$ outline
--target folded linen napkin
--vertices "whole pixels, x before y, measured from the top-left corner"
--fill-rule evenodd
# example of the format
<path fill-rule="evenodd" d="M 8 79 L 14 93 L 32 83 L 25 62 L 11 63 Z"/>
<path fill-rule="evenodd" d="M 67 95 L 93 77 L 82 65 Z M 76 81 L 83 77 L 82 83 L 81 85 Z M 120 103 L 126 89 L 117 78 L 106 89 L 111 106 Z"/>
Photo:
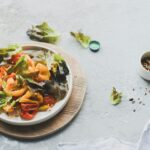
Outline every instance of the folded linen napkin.
<path fill-rule="evenodd" d="M 145 127 L 141 135 L 139 142 L 136 144 L 131 143 L 119 140 L 115 138 L 101 139 L 100 139 L 93 141 L 89 141 L 78 143 L 59 143 L 58 148 L 58 150 L 150 150 L 150 120 L 147 125 Z"/>

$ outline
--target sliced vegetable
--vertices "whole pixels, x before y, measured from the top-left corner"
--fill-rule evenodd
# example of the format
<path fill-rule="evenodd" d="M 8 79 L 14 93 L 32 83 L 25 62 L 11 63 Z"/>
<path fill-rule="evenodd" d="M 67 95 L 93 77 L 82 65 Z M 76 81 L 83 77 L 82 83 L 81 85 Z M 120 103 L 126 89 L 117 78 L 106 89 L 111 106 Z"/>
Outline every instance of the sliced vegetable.
<path fill-rule="evenodd" d="M 81 32 L 70 32 L 71 35 L 81 44 L 84 48 L 88 48 L 89 44 L 91 40 L 91 38 L 87 35 L 86 35 Z"/>
<path fill-rule="evenodd" d="M 28 111 L 30 112 L 22 111 L 20 114 L 21 118 L 26 120 L 30 120 L 33 119 L 37 112 L 36 110 L 32 111 Z"/>
<path fill-rule="evenodd" d="M 121 102 L 122 94 L 123 93 L 119 93 L 116 89 L 117 88 L 113 87 L 112 92 L 110 96 L 111 103 L 114 105 L 116 105 L 120 103 Z"/>
<path fill-rule="evenodd" d="M 32 103 L 39 104 L 39 102 L 34 100 L 26 99 L 21 99 L 20 98 L 19 103 Z"/>
<path fill-rule="evenodd" d="M 49 106 L 53 106 L 57 101 L 55 98 L 49 95 L 45 96 L 44 97 L 44 104 L 48 104 Z"/>
<path fill-rule="evenodd" d="M 43 105 L 39 107 L 39 111 L 45 111 L 50 108 L 49 104 L 45 104 L 47 105 Z"/>
<path fill-rule="evenodd" d="M 31 30 L 30 28 L 27 32 L 27 34 L 30 38 L 31 39 L 35 40 L 49 43 L 53 43 L 53 44 L 57 43 L 58 40 L 60 36 L 60 34 L 55 30 L 50 27 L 49 26 L 46 22 L 43 22 L 42 24 L 34 26 L 33 25 Z"/>
<path fill-rule="evenodd" d="M 39 105 L 35 103 L 21 103 L 21 109 L 24 111 L 29 111 L 38 110 Z"/>

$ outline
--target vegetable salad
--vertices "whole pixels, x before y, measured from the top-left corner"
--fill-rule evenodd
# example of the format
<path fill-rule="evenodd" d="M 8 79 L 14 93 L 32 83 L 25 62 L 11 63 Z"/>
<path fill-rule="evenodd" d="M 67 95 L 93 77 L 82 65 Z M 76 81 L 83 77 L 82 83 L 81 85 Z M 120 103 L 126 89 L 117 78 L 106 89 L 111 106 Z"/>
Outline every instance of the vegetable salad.
<path fill-rule="evenodd" d="M 58 101 L 63 99 L 66 95 L 68 90 L 67 76 L 69 75 L 69 70 L 63 57 L 60 55 L 44 49 L 36 50 L 23 50 L 22 46 L 16 45 L 11 45 L 6 48 L 1 48 L 0 51 L 0 109 L 1 113 L 5 113 L 11 116 L 19 116 L 23 119 L 30 120 L 34 118 L 36 114 L 40 111 L 46 111 L 55 105 Z"/>

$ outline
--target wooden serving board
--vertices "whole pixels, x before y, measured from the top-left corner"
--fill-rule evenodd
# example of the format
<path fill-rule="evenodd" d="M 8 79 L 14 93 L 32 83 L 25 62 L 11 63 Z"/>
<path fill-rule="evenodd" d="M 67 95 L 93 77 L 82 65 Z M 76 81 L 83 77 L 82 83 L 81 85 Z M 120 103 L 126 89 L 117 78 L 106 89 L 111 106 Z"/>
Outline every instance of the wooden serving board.
<path fill-rule="evenodd" d="M 66 126 L 68 123 L 72 121 L 79 111 L 83 103 L 86 90 L 86 81 L 85 76 L 78 62 L 72 57 L 63 51 L 62 49 L 50 44 L 35 42 L 34 43 L 42 46 L 47 46 L 51 49 L 53 49 L 62 54 L 67 61 L 71 67 L 72 72 L 73 76 L 73 88 L 71 96 L 68 102 L 64 108 L 61 112 L 51 119 L 47 121 L 36 125 L 28 126 L 16 126 L 7 124 L 3 122 L 0 122 L 0 133 L 13 137 L 20 139 L 34 139 L 39 138 L 52 134 Z M 28 43 L 31 44 L 33 43 Z"/>

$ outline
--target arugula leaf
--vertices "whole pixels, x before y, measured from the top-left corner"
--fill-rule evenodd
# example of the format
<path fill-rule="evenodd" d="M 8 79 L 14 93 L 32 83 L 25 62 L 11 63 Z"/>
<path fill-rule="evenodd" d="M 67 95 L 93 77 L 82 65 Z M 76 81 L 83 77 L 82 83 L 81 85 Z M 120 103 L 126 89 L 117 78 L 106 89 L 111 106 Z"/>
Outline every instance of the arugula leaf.
<path fill-rule="evenodd" d="M 116 88 L 114 87 L 113 86 L 112 92 L 110 96 L 111 103 L 114 105 L 116 105 L 120 103 L 121 102 L 122 94 L 122 93 L 117 92 Z"/>
<path fill-rule="evenodd" d="M 7 72 L 8 72 L 8 74 L 12 73 L 13 72 L 18 72 L 18 74 L 21 74 L 25 69 L 26 71 L 27 65 L 26 58 L 27 57 L 24 56 L 20 57 L 16 64 L 10 68 L 9 68 Z"/>
<path fill-rule="evenodd" d="M 81 45 L 85 48 L 87 48 L 88 47 L 91 40 L 91 38 L 87 35 L 86 35 L 81 32 L 70 32 L 70 33 Z"/>
<path fill-rule="evenodd" d="M 33 25 L 31 30 L 30 28 L 27 32 L 27 34 L 30 38 L 31 39 L 35 40 L 49 43 L 56 44 L 59 39 L 60 35 L 58 32 L 50 27 L 49 26 L 46 22 L 43 22 L 42 24 L 34 26 Z"/>

